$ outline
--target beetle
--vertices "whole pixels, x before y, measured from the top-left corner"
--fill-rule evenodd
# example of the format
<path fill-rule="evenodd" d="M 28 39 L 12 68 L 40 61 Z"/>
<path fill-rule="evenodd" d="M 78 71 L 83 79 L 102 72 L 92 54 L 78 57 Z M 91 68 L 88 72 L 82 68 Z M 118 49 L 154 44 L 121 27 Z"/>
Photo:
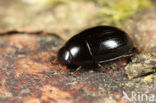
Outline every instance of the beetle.
<path fill-rule="evenodd" d="M 66 42 L 64 46 L 59 50 L 58 55 L 58 59 L 61 64 L 65 65 L 69 65 L 86 66 L 99 64 L 115 60 L 120 58 L 125 57 L 131 56 L 133 49 L 133 43 L 131 39 L 126 32 L 123 31 L 116 27 L 106 26 L 97 26 L 85 30 L 74 36 Z"/>

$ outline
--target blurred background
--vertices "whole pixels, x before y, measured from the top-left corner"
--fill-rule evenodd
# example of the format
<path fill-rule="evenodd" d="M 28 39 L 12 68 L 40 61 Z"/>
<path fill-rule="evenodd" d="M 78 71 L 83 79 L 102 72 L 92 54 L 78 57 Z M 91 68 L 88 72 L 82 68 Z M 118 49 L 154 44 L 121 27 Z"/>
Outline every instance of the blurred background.
<path fill-rule="evenodd" d="M 65 40 L 69 39 L 71 36 L 85 28 L 90 27 L 97 25 L 112 25 L 121 26 L 123 21 L 124 22 L 127 20 L 131 20 L 130 18 L 134 16 L 140 11 L 142 11 L 153 6 L 155 1 L 145 0 L 0 0 L 0 31 L 9 30 L 34 31 L 38 31 L 43 30 L 41 31 L 51 32 L 55 33 L 59 35 Z"/>

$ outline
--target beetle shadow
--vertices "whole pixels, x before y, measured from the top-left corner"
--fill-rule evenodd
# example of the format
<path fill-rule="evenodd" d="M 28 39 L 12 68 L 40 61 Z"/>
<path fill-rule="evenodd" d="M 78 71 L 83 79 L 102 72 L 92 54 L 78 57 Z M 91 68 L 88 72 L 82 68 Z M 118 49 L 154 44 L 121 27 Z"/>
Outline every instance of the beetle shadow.
<path fill-rule="evenodd" d="M 98 65 L 94 65 L 84 66 L 70 65 L 68 65 L 67 68 L 68 68 L 70 72 L 86 72 L 93 71 L 98 72 L 98 67 L 99 69 Z"/>
<path fill-rule="evenodd" d="M 67 68 L 69 69 L 69 73 L 70 72 L 83 73 L 91 71 L 96 72 L 106 72 L 107 71 L 105 67 L 106 65 L 109 66 L 106 64 L 100 64 L 100 67 L 99 64 L 94 64 L 96 65 L 81 66 L 72 65 L 68 65 Z"/>
<path fill-rule="evenodd" d="M 75 72 L 82 73 L 91 71 L 96 72 L 101 72 L 99 73 L 104 72 L 106 72 L 104 73 L 111 71 L 115 71 L 122 67 L 125 67 L 130 61 L 131 63 L 132 59 L 128 57 L 124 58 L 122 58 L 108 62 L 97 64 L 85 66 L 80 66 L 82 67 L 75 65 L 68 65 L 67 67 L 69 70 L 69 72 Z M 126 64 L 126 65 L 123 65 L 123 62 L 127 63 Z"/>

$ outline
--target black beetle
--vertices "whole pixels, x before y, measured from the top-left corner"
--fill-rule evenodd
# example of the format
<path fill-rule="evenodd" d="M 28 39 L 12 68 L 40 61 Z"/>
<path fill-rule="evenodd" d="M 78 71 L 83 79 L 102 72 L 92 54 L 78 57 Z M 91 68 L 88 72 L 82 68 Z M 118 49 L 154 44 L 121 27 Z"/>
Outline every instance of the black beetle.
<path fill-rule="evenodd" d="M 71 65 L 84 66 L 98 64 L 106 62 L 115 60 L 122 57 L 129 57 L 133 49 L 133 43 L 129 36 L 123 31 L 118 28 L 109 26 L 99 26 L 91 28 L 90 28 L 81 32 L 78 34 L 74 36 L 59 50 L 58 55 L 58 59 L 62 65 Z"/>

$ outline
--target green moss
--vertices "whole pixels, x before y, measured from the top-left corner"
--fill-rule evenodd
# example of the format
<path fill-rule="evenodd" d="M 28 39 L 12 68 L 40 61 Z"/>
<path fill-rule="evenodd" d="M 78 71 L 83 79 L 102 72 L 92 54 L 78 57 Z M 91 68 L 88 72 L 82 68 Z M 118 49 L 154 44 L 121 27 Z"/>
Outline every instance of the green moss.
<path fill-rule="evenodd" d="M 114 21 L 112 22 L 117 23 L 122 20 L 126 19 L 136 12 L 140 10 L 151 6 L 151 2 L 148 0 L 109 0 L 109 2 L 106 2 L 106 0 L 98 0 L 102 2 L 103 1 L 104 1 L 103 4 L 103 6 L 100 12 L 101 18 L 102 16 L 105 20 Z M 106 5 L 108 6 L 105 6 Z"/>
<path fill-rule="evenodd" d="M 49 0 L 49 3 L 55 5 L 57 4 L 68 3 L 72 1 L 76 1 L 74 0 Z"/>

